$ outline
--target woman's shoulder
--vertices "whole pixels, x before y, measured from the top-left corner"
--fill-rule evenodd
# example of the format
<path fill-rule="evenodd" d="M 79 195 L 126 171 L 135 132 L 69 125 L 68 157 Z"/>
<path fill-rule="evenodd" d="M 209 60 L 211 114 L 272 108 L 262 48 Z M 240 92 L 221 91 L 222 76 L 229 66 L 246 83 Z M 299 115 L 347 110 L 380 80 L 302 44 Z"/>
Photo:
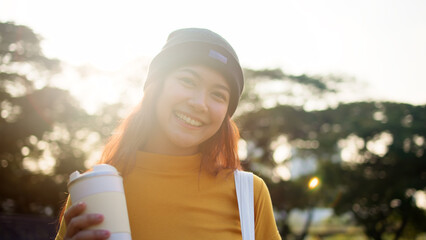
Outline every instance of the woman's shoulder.
<path fill-rule="evenodd" d="M 268 187 L 263 179 L 257 175 L 253 173 L 253 187 L 254 201 L 255 205 L 262 205 L 266 202 L 270 201 L 270 194 L 268 188 Z"/>
<path fill-rule="evenodd" d="M 265 195 L 269 197 L 269 193 L 268 188 L 265 182 L 262 178 L 255 174 L 253 174 L 253 184 L 255 199 L 256 201 L 256 196 L 258 199 L 261 195 Z"/>
<path fill-rule="evenodd" d="M 243 171 L 246 172 L 252 173 L 253 177 L 253 187 L 255 198 L 261 195 L 265 195 L 269 196 L 269 193 L 268 188 L 265 182 L 262 178 L 255 174 L 249 171 Z M 230 181 L 234 182 L 234 172 L 237 170 L 227 169 L 222 169 L 216 176 L 217 179 L 227 179 L 225 180 Z"/>
<path fill-rule="evenodd" d="M 253 173 L 253 180 L 254 186 L 266 186 L 265 182 L 262 178 L 257 175 Z"/>
<path fill-rule="evenodd" d="M 253 173 L 249 171 L 243 171 L 246 172 L 252 173 L 253 177 L 253 187 L 255 198 L 260 196 L 261 195 L 267 194 L 269 197 L 269 192 L 266 184 L 264 180 L 260 177 L 254 173 Z M 229 172 L 228 173 L 229 175 Z"/>

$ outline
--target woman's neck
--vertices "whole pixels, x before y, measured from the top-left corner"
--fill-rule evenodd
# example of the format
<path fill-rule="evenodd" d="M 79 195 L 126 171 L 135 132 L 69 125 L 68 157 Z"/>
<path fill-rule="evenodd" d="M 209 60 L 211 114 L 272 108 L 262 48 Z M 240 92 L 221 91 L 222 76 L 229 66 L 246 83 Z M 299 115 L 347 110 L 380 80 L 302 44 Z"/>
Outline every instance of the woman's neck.
<path fill-rule="evenodd" d="M 193 155 L 199 152 L 198 147 L 184 148 L 179 147 L 169 144 L 158 144 L 154 142 L 156 141 L 148 141 L 145 145 L 141 150 L 145 152 L 167 155 L 184 156 Z"/>

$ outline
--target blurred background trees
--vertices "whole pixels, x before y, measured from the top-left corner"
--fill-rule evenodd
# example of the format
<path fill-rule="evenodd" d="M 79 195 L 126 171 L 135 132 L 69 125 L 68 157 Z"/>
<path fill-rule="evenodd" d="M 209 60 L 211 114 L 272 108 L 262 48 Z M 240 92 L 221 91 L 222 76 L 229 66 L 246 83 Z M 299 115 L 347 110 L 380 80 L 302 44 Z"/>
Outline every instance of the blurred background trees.
<path fill-rule="evenodd" d="M 425 231 L 425 210 L 418 207 L 414 195 L 424 193 L 426 178 L 426 158 L 424 154 L 425 144 L 424 140 L 426 115 L 425 106 L 417 106 L 395 103 L 376 103 L 359 102 L 355 103 L 341 104 L 336 108 L 309 112 L 290 106 L 279 106 L 269 109 L 263 109 L 245 115 L 238 119 L 243 130 L 241 134 L 248 146 L 252 146 L 248 154 L 250 168 L 265 178 L 271 177 L 271 192 L 275 207 L 288 213 L 297 208 L 308 208 L 314 204 L 318 207 L 332 207 L 336 214 L 351 213 L 355 222 L 363 227 L 366 234 L 374 239 L 382 239 L 386 235 L 401 236 L 403 232 L 406 237 L 414 238 L 418 233 Z M 314 175 L 320 179 L 321 185 L 312 193 L 307 187 L 307 182 Z M 314 198 L 314 203 L 310 202 Z"/>
<path fill-rule="evenodd" d="M 21 214 L 42 215 L 56 217 L 66 196 L 66 182 L 71 171 L 87 169 L 84 163 L 89 157 L 91 151 L 101 144 L 103 139 L 112 132 L 101 122 L 106 118 L 114 122 L 113 114 L 103 114 L 101 109 L 98 115 L 89 115 L 67 91 L 50 86 L 50 80 L 53 75 L 60 72 L 60 60 L 46 58 L 43 54 L 40 47 L 40 37 L 27 27 L 16 25 L 12 23 L 0 23 L 0 165 L 0 210 L 2 214 Z M 2 239 L 19 239 L 17 235 L 3 236 L 1 232 L 6 232 L 7 221 L 0 223 L 0 234 Z M 116 104 L 104 108 L 120 107 Z"/>
<path fill-rule="evenodd" d="M 235 118 L 241 130 L 240 153 L 244 167 L 260 175 L 268 183 L 277 217 L 277 222 L 284 239 L 302 239 L 309 235 L 319 237 L 341 233 L 348 234 L 346 226 L 357 226 L 371 239 L 413 239 L 426 231 L 426 216 L 424 207 L 426 175 L 425 143 L 426 129 L 426 106 L 415 106 L 401 103 L 381 102 L 354 102 L 344 103 L 336 99 L 363 86 L 346 76 L 315 76 L 286 74 L 280 69 L 265 69 L 261 70 L 245 69 L 247 82 L 245 91 Z M 92 114 L 85 111 L 80 100 L 74 98 L 70 93 L 51 84 L 52 76 L 61 72 L 60 60 L 45 58 L 40 47 L 41 38 L 28 28 L 10 23 L 0 23 L 0 213 L 2 217 L 20 214 L 57 217 L 66 195 L 66 181 L 71 171 L 87 169 L 97 155 L 93 153 L 100 149 L 120 119 L 119 112 L 126 107 L 124 103 L 105 104 Z M 317 213 L 314 209 L 332 209 L 336 216 L 324 219 L 322 223 L 329 227 L 320 231 L 311 230 Z M 309 214 L 298 224 L 293 224 L 291 218 L 296 212 L 305 211 Z M 4 224 L 0 224 L 0 236 L 5 239 L 18 239 L 1 233 L 7 232 Z M 308 186 L 312 179 L 317 179 L 317 185 Z"/>

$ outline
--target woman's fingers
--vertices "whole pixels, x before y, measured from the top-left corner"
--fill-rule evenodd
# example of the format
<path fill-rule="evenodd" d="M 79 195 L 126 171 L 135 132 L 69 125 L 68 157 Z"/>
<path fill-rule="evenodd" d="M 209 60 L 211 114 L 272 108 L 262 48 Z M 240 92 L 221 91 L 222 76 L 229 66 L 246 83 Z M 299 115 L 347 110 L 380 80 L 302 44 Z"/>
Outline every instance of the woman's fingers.
<path fill-rule="evenodd" d="M 109 237 L 110 233 L 105 230 L 89 230 L 86 228 L 100 223 L 104 220 L 103 215 L 99 214 L 82 214 L 86 207 L 85 203 L 82 202 L 72 206 L 65 212 L 64 217 L 65 222 L 67 226 L 67 230 L 65 239 L 79 239 L 83 240 L 88 239 L 105 239 Z"/>
<path fill-rule="evenodd" d="M 109 231 L 103 230 L 85 230 L 77 233 L 72 239 L 75 240 L 87 240 L 92 239 L 101 240 L 106 239 L 110 237 L 110 235 Z"/>
<path fill-rule="evenodd" d="M 81 202 L 75 205 L 73 205 L 68 209 L 67 209 L 64 215 L 64 219 L 66 224 L 68 225 L 71 219 L 79 215 L 85 210 L 86 206 L 87 205 L 83 202 Z"/>
<path fill-rule="evenodd" d="M 101 223 L 103 220 L 103 216 L 100 214 L 83 214 L 85 215 L 80 215 L 72 218 L 69 222 L 67 226 L 67 236 L 72 237 L 77 234 L 81 231 L 91 226 Z"/>

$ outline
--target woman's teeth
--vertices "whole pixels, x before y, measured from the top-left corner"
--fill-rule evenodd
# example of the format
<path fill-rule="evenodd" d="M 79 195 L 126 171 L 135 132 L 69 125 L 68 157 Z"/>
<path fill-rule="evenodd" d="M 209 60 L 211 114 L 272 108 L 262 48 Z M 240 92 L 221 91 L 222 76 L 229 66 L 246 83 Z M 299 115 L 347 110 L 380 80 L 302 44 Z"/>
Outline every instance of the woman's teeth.
<path fill-rule="evenodd" d="M 185 115 L 180 113 L 176 113 L 176 116 L 180 119 L 184 121 L 186 123 L 190 125 L 198 127 L 202 125 L 202 123 L 189 117 Z"/>

